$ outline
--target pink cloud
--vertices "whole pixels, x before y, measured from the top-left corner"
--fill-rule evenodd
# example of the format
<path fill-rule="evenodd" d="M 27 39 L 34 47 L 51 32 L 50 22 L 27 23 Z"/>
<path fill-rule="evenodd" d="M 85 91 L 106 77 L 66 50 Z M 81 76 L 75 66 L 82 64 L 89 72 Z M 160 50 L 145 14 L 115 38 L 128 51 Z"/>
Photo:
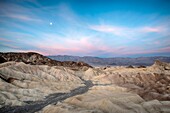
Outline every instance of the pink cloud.
<path fill-rule="evenodd" d="M 70 39 L 65 40 L 66 45 L 70 45 L 77 48 L 90 49 L 91 50 L 96 48 L 92 42 L 90 41 L 92 40 L 88 40 L 90 39 L 85 37 L 78 40 L 74 40 Z"/>
<path fill-rule="evenodd" d="M 113 34 L 119 36 L 121 36 L 127 38 L 140 36 L 144 34 L 144 33 L 155 32 L 159 32 L 159 33 L 164 31 L 165 28 L 160 26 L 152 27 L 147 26 L 139 27 L 130 28 L 130 27 L 115 26 L 107 25 L 91 25 L 90 27 L 89 25 L 89 29 L 90 29 L 100 32 Z"/>
<path fill-rule="evenodd" d="M 0 41 L 11 42 L 13 41 L 11 40 L 9 40 L 4 38 L 0 38 Z"/>
<path fill-rule="evenodd" d="M 50 47 L 39 48 L 38 50 L 27 50 L 17 49 L 17 51 L 22 52 L 35 52 L 45 55 L 75 55 L 77 54 L 85 56 L 83 55 L 88 55 L 97 56 L 102 54 L 100 53 L 101 52 L 107 53 L 111 55 L 111 56 L 114 55 L 129 55 L 146 54 L 159 53 L 163 53 L 170 52 L 170 47 L 166 47 L 158 49 L 150 50 L 145 50 L 141 48 L 136 48 L 132 50 L 132 49 L 125 47 L 112 48 L 104 47 L 104 46 L 99 49 L 100 48 L 98 48 L 91 50 L 87 49 L 85 50 L 81 48 L 76 48 L 74 47 L 70 48 L 66 48 L 62 47 L 58 48 L 57 46 L 55 47 L 50 46 Z M 99 53 L 95 51 L 100 51 L 100 52 Z"/>
<path fill-rule="evenodd" d="M 97 25 L 93 26 L 90 26 L 89 28 L 96 31 L 108 33 L 112 33 L 119 36 L 123 35 L 123 30 L 124 32 L 126 28 L 122 27 L 111 26 L 107 25 Z M 121 33 L 122 33 L 122 34 L 121 35 Z"/>
<path fill-rule="evenodd" d="M 45 40 L 46 42 L 43 43 L 41 40 L 41 43 L 36 44 L 36 47 L 43 51 L 44 52 L 50 54 L 48 55 L 63 54 L 61 55 L 67 54 L 76 55 L 74 54 L 85 55 L 94 55 L 96 51 L 102 51 L 114 53 L 119 51 L 121 51 L 119 50 L 123 48 L 119 48 L 113 47 L 115 48 L 110 48 L 109 46 L 102 44 L 103 43 L 99 41 L 101 40 L 95 40 L 95 41 L 88 37 L 83 37 L 78 40 L 77 39 L 73 39 L 69 38 L 60 40 L 60 41 L 51 43 L 51 41 Z M 50 46 L 49 44 L 50 42 Z"/>
<path fill-rule="evenodd" d="M 94 49 L 94 47 L 89 43 L 84 40 L 79 41 L 81 42 L 75 41 L 67 41 L 64 45 L 57 43 L 59 44 L 55 44 L 51 45 L 50 46 L 41 44 L 42 45 L 37 45 L 38 48 L 44 51 L 48 51 L 48 54 L 52 54 L 50 55 L 57 54 L 65 54 L 80 53 L 88 53 L 89 49 L 90 51 Z"/>
<path fill-rule="evenodd" d="M 163 30 L 163 28 L 159 27 L 146 27 L 142 28 L 142 31 L 145 32 L 162 32 Z"/>
<path fill-rule="evenodd" d="M 4 16 L 11 18 L 18 19 L 24 21 L 29 21 L 42 22 L 42 20 L 37 18 L 34 18 L 26 15 L 16 14 L 5 14 Z"/>
<path fill-rule="evenodd" d="M 160 41 L 153 41 L 155 42 L 151 42 L 157 45 L 161 44 Z"/>
<path fill-rule="evenodd" d="M 160 49 L 159 48 L 159 52 L 170 52 L 170 47 L 165 47 Z"/>

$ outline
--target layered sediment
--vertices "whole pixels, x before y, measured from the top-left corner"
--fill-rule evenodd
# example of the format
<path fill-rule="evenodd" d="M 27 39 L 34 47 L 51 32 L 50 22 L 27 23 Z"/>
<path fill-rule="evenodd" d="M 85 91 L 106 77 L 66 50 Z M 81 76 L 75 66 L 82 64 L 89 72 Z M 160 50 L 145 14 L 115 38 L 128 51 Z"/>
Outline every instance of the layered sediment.
<path fill-rule="evenodd" d="M 0 64 L 0 110 L 3 112 L 16 112 L 19 110 L 23 112 L 56 113 L 95 113 L 137 113 L 166 113 L 170 112 L 170 64 L 168 63 L 157 61 L 151 66 L 145 67 L 135 67 L 131 68 L 123 66 L 90 68 L 92 67 L 86 65 L 86 69 L 81 68 L 73 69 L 74 67 L 69 66 L 65 66 L 38 64 L 25 63 L 25 62 L 9 60 L 4 58 L 7 62 Z M 25 59 L 31 59 L 30 57 Z"/>

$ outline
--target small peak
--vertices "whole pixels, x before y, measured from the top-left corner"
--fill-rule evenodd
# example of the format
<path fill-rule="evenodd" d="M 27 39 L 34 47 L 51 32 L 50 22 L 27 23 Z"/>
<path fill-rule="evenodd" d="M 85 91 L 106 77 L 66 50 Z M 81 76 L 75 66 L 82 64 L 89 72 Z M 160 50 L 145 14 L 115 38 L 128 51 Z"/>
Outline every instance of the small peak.
<path fill-rule="evenodd" d="M 154 65 L 158 65 L 159 66 L 164 65 L 162 64 L 164 63 L 159 60 L 155 60 Z"/>
<path fill-rule="evenodd" d="M 166 70 L 170 70 L 170 64 L 165 62 L 159 61 L 161 60 L 156 60 L 154 64 L 153 63 L 153 67 L 162 68 L 160 69 Z"/>
<path fill-rule="evenodd" d="M 162 66 L 163 66 L 163 67 L 167 65 L 167 63 L 165 62 L 163 62 L 159 60 L 155 60 L 154 64 L 152 65 L 156 66 L 160 66 L 158 67 Z"/>

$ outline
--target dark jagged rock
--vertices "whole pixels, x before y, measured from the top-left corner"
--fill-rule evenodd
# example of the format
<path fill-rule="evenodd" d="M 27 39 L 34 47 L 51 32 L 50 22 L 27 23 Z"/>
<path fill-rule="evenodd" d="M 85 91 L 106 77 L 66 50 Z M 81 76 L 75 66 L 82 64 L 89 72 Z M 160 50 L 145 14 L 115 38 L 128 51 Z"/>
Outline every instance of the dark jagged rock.
<path fill-rule="evenodd" d="M 128 66 L 126 67 L 128 68 L 135 68 L 131 65 L 130 65 Z"/>
<path fill-rule="evenodd" d="M 3 63 L 7 61 L 2 57 L 0 55 L 0 63 Z"/>
<path fill-rule="evenodd" d="M 0 53 L 0 57 L 4 58 L 5 61 L 10 61 L 23 62 L 27 64 L 36 65 L 42 65 L 57 66 L 63 66 L 70 67 L 74 69 L 78 69 L 84 67 L 88 67 L 92 68 L 92 66 L 91 66 L 86 63 L 82 62 L 66 61 L 63 62 L 59 61 L 53 60 L 40 54 L 32 52 L 24 53 L 16 53 L 11 52 L 7 53 Z"/>
<path fill-rule="evenodd" d="M 141 65 L 136 68 L 146 68 L 146 66 L 142 65 Z"/>

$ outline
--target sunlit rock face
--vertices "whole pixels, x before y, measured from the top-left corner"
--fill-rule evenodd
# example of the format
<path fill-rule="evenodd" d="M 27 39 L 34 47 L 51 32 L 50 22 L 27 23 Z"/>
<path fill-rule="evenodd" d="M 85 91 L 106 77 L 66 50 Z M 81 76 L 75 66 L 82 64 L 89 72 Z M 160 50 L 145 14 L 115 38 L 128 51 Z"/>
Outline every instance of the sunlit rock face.
<path fill-rule="evenodd" d="M 39 113 L 86 113 L 163 113 L 168 113 L 170 110 L 170 101 L 160 101 L 156 100 L 146 101 L 138 95 L 134 93 L 129 93 L 126 88 L 119 87 L 114 85 L 110 85 L 112 86 L 97 86 L 90 89 L 87 93 L 69 98 L 62 102 L 54 105 L 49 105 L 42 109 Z"/>
<path fill-rule="evenodd" d="M 56 66 L 51 67 L 46 65 L 31 65 L 20 62 L 21 63 L 15 62 L 8 62 L 0 65 L 0 91 L 1 89 L 0 96 L 0 104 L 1 106 L 8 105 L 24 105 L 26 100 L 27 101 L 34 101 L 41 100 L 46 96 L 53 93 L 68 92 L 71 90 L 83 85 L 82 82 L 79 77 L 74 76 L 73 73 L 75 73 L 71 70 L 67 69 L 63 67 L 54 67 Z"/>
<path fill-rule="evenodd" d="M 147 67 L 138 67 L 134 66 L 131 68 L 123 66 L 109 67 L 99 67 L 93 68 L 89 67 L 73 69 L 73 67 L 62 66 L 38 65 L 32 65 L 21 62 L 17 62 L 12 61 L 10 62 L 0 63 L 0 108 L 2 108 L 6 105 L 11 106 L 22 106 L 29 105 L 30 100 L 33 103 L 37 103 L 41 100 L 45 100 L 49 95 L 57 93 L 69 93 L 74 91 L 73 89 L 86 86 L 85 81 L 89 80 L 94 84 L 87 92 L 66 98 L 58 103 L 48 104 L 40 110 L 35 112 L 42 113 L 106 113 L 149 113 L 166 113 L 170 112 L 170 64 L 158 61 L 154 62 L 156 63 L 151 66 Z"/>
<path fill-rule="evenodd" d="M 164 63 L 157 61 L 156 60 L 155 64 L 149 67 L 145 68 L 135 68 L 117 67 L 113 67 L 107 68 L 103 70 L 105 72 L 101 74 L 101 75 L 93 77 L 92 79 L 95 83 L 106 84 L 116 84 L 122 87 L 124 87 L 128 88 L 130 92 L 133 92 L 138 94 L 143 98 L 146 100 L 158 99 L 159 100 L 170 100 L 170 72 L 169 68 L 170 66 L 168 63 Z M 102 70 L 102 68 L 98 69 L 101 70 Z"/>
<path fill-rule="evenodd" d="M 170 112 L 170 89 L 169 91 L 170 76 L 169 64 L 156 61 L 153 66 L 140 68 L 136 67 L 132 68 L 122 67 L 124 66 L 111 67 L 101 68 L 89 69 L 83 72 L 78 72 L 81 73 L 82 77 L 87 80 L 92 80 L 95 85 L 97 86 L 93 86 L 87 93 L 69 98 L 60 103 L 53 105 L 48 105 L 39 112 L 47 113 L 51 112 L 52 113 L 90 113 L 166 113 Z"/>

